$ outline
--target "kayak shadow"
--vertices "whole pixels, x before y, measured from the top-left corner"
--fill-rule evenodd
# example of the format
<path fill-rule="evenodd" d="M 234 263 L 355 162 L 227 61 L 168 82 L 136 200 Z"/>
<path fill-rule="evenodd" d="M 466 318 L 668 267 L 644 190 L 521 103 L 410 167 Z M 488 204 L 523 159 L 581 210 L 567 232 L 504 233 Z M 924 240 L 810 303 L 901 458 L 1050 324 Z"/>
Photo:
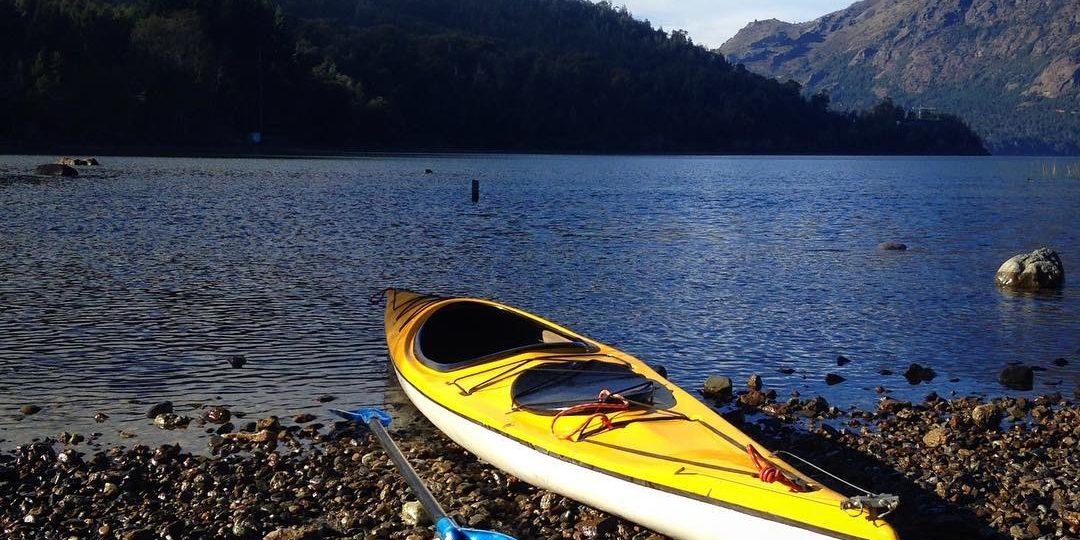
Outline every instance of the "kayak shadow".
<path fill-rule="evenodd" d="M 958 538 L 1005 540 L 1010 537 L 991 528 L 984 519 L 959 503 L 948 501 L 933 491 L 920 486 L 888 463 L 870 454 L 843 444 L 830 438 L 826 429 L 824 434 L 810 432 L 796 424 L 785 424 L 770 418 L 763 421 L 741 421 L 737 418 L 728 418 L 734 425 L 767 448 L 782 449 L 801 457 L 861 487 L 879 493 L 898 495 L 902 504 L 886 518 L 902 538 L 954 540 Z M 796 460 L 792 465 L 820 483 L 845 495 L 854 495 L 852 488 L 823 474 L 818 474 L 808 467 L 799 467 Z"/>

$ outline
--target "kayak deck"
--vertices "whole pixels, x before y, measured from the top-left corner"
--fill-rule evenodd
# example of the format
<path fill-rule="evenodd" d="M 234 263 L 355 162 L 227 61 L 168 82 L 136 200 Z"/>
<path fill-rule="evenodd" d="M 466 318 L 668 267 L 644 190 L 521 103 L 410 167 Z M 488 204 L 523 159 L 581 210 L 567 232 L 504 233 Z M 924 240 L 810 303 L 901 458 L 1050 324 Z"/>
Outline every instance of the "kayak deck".
<path fill-rule="evenodd" d="M 845 497 L 818 484 L 757 444 L 710 408 L 665 379 L 640 360 L 533 315 L 485 300 L 429 297 L 392 289 L 387 300 L 386 327 L 391 357 L 399 376 L 423 395 L 454 414 L 536 450 L 574 464 L 644 486 L 826 535 L 842 538 L 896 538 L 894 531 L 881 520 L 869 520 L 865 515 L 855 516 L 839 508 Z M 659 384 L 674 402 L 662 410 L 633 409 L 608 413 L 613 429 L 586 429 L 584 438 L 567 437 L 589 416 L 552 417 L 516 407 L 512 393 L 512 381 L 525 370 L 542 364 L 590 361 L 625 367 Z M 465 362 L 444 371 L 430 364 L 417 346 L 417 335 L 426 318 L 443 307 L 457 302 L 477 302 L 513 312 L 578 343 L 587 344 L 586 350 L 523 350 L 480 362 Z M 764 483 L 746 449 L 751 444 L 766 460 L 798 482 L 811 488 L 806 492 L 794 492 L 780 482 Z"/>

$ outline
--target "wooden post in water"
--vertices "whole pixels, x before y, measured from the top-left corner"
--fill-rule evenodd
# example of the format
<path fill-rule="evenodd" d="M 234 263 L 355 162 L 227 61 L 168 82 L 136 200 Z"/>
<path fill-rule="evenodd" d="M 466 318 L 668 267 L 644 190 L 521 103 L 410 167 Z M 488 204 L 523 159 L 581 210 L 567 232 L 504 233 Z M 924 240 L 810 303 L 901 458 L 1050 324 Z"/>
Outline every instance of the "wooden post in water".
<path fill-rule="evenodd" d="M 480 185 L 479 180 L 474 179 L 472 182 L 471 195 L 471 199 L 473 203 L 478 203 L 480 196 Z"/>

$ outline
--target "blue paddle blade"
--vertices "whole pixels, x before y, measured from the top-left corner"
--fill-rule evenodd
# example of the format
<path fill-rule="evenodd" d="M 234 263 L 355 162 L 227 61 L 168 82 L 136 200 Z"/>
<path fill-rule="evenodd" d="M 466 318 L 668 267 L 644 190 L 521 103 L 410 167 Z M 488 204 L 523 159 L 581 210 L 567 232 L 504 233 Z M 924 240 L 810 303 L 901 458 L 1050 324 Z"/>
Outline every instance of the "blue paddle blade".
<path fill-rule="evenodd" d="M 379 408 L 373 407 L 367 407 L 358 409 L 354 411 L 347 411 L 331 408 L 329 411 L 344 419 L 354 421 L 366 430 L 372 418 L 376 420 L 385 427 L 389 427 L 391 423 L 392 419 L 389 413 Z"/>
<path fill-rule="evenodd" d="M 512 537 L 498 532 L 474 529 L 464 528 L 459 527 L 453 520 L 448 517 L 442 517 L 436 524 L 439 540 L 516 540 Z"/>

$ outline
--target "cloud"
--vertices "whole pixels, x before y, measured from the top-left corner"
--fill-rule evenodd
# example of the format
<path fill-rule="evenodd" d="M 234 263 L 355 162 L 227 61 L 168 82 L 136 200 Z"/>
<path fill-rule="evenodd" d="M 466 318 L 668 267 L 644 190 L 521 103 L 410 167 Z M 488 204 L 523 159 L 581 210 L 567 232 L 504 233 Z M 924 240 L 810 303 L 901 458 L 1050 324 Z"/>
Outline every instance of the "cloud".
<path fill-rule="evenodd" d="M 712 48 L 717 47 L 751 21 L 775 18 L 789 22 L 800 22 L 814 19 L 828 13 L 847 7 L 854 0 L 627 0 L 622 2 L 637 19 L 647 19 L 656 27 L 662 27 L 666 30 L 682 29 L 687 31 L 694 42 Z M 617 0 L 611 3 L 617 5 L 621 4 Z"/>

